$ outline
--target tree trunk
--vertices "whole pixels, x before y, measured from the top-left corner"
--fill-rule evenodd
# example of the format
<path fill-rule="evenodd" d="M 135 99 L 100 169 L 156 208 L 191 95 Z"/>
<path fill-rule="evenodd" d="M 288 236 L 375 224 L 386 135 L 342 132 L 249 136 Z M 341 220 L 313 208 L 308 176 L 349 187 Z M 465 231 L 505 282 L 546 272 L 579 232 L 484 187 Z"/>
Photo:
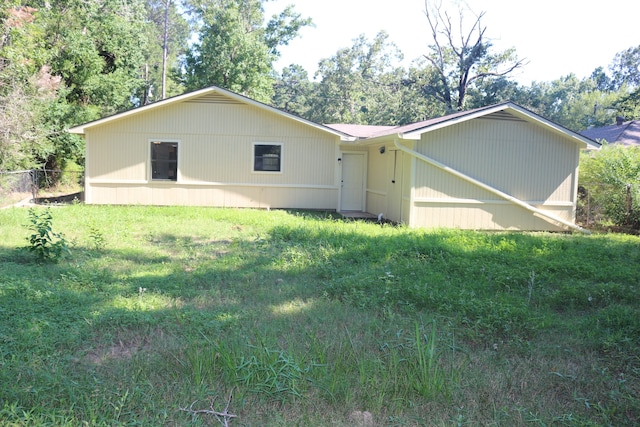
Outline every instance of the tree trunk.
<path fill-rule="evenodd" d="M 162 78 L 162 99 L 166 99 L 166 87 L 167 67 L 168 45 L 168 31 L 169 11 L 171 0 L 166 0 L 165 14 L 164 19 L 163 47 L 163 55 Z"/>

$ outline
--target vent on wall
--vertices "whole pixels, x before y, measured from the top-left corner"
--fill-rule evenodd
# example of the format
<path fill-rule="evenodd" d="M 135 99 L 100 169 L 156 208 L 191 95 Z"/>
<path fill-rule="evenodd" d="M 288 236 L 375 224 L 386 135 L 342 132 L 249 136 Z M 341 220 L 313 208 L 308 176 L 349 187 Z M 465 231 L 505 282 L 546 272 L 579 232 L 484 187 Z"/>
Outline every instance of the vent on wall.
<path fill-rule="evenodd" d="M 217 93 L 212 93 L 208 94 L 186 101 L 186 102 L 193 103 L 206 103 L 227 104 L 242 104 L 238 101 Z"/>
<path fill-rule="evenodd" d="M 500 112 L 493 113 L 482 118 L 496 120 L 520 121 L 523 122 L 524 120 L 513 115 L 507 112 L 502 111 L 498 111 Z"/>

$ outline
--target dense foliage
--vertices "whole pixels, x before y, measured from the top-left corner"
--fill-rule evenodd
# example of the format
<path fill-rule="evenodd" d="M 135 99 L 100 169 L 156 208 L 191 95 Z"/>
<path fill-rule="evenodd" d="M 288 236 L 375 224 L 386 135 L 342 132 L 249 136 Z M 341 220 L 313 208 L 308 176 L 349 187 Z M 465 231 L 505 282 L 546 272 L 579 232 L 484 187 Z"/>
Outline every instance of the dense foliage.
<path fill-rule="evenodd" d="M 265 24 L 264 14 L 262 4 L 264 0 L 211 0 L 203 3 L 195 2 L 191 10 L 198 23 L 197 35 L 198 39 L 188 51 L 183 64 L 184 72 L 182 79 L 187 90 L 193 90 L 212 85 L 220 86 L 268 103 L 273 95 L 273 63 L 277 57 L 279 46 L 287 44 L 297 33 L 301 27 L 312 24 L 309 19 L 303 19 L 290 6 Z"/>
<path fill-rule="evenodd" d="M 268 0 L 7 0 L 0 7 L 0 171 L 25 169 L 35 167 L 64 168 L 71 163 L 83 164 L 83 139 L 65 132 L 65 128 L 202 87 L 218 85 L 321 123 L 340 122 L 383 125 L 411 123 L 459 109 L 474 108 L 508 100 L 512 100 L 575 131 L 610 124 L 618 114 L 630 119 L 640 117 L 638 61 L 640 47 L 632 47 L 617 54 L 607 69 L 600 67 L 584 80 L 570 74 L 549 82 L 535 82 L 527 87 L 510 80 L 510 72 L 527 64 L 517 57 L 515 49 L 495 52 L 482 20 L 483 14 L 460 14 L 459 18 L 426 2 L 425 33 L 415 35 L 425 39 L 425 53 L 407 68 L 399 67 L 402 46 L 395 46 L 383 31 L 369 41 L 362 35 L 330 57 L 320 60 L 313 81 L 303 68 L 293 63 L 279 71 L 273 67 L 281 48 L 298 36 L 301 29 L 312 24 L 311 18 L 301 16 L 291 5 L 272 17 L 265 16 L 264 3 Z M 450 24 L 457 21 L 459 29 Z"/>
<path fill-rule="evenodd" d="M 585 197 L 589 197 L 589 204 L 602 207 L 605 219 L 610 221 L 615 225 L 640 229 L 640 147 L 630 147 L 607 145 L 605 144 L 600 150 L 583 154 L 581 161 L 580 181 Z"/>
<path fill-rule="evenodd" d="M 278 48 L 291 40 L 302 26 L 309 25 L 311 20 L 302 18 L 290 7 L 265 23 L 261 0 L 236 0 L 197 2 L 166 0 L 98 0 L 89 2 L 81 0 L 13 0 L 0 4 L 0 171 L 24 169 L 36 167 L 63 168 L 70 162 L 82 163 L 84 152 L 82 139 L 64 132 L 69 127 L 204 86 L 219 85 L 268 102 L 273 92 L 273 63 L 278 54 Z M 191 35 L 198 35 L 197 41 L 190 44 Z"/>

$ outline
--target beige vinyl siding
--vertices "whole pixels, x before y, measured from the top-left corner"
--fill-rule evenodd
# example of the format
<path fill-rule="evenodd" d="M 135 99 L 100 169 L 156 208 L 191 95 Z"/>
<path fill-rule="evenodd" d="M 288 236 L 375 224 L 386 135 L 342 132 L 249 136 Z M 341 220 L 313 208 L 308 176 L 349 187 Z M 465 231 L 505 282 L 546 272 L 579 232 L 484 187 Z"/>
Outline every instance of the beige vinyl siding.
<path fill-rule="evenodd" d="M 228 206 L 249 207 L 291 207 L 325 209 L 336 209 L 338 197 L 336 148 L 339 141 L 337 137 L 251 105 L 240 103 L 219 95 L 214 95 L 191 101 L 172 104 L 136 115 L 132 115 L 88 129 L 85 136 L 90 155 L 87 159 L 87 198 L 91 203 Z M 159 182 L 150 180 L 149 145 L 151 140 L 165 140 L 178 141 L 178 182 Z M 254 143 L 282 143 L 282 173 L 253 173 L 253 147 Z"/>
<path fill-rule="evenodd" d="M 574 218 L 579 146 L 546 129 L 505 114 L 495 114 L 424 134 L 416 146 L 417 151 L 473 178 L 538 208 L 570 221 Z M 560 227 L 502 199 L 498 196 L 426 163 L 417 161 L 415 172 L 415 186 L 412 198 L 414 211 L 410 223 L 415 226 L 452 227 L 478 229 L 501 229 L 558 230 Z"/>
<path fill-rule="evenodd" d="M 93 204 L 114 204 L 117 200 L 119 204 L 211 206 L 216 207 L 286 208 L 293 207 L 303 209 L 333 209 L 327 206 L 335 205 L 336 191 L 331 189 L 317 188 L 278 187 L 256 186 L 226 185 L 216 187 L 205 185 L 198 186 L 186 185 L 175 187 L 123 184 L 118 185 L 94 184 L 92 190 Z"/>
<path fill-rule="evenodd" d="M 395 148 L 392 139 L 384 144 L 369 146 L 367 188 L 366 211 L 377 215 L 382 213 L 386 219 L 396 222 L 409 224 L 411 211 L 412 177 L 413 159 Z M 385 152 L 381 155 L 380 150 L 381 145 L 385 147 Z"/>
<path fill-rule="evenodd" d="M 368 160 L 367 171 L 368 169 L 366 188 L 366 211 L 374 214 L 385 213 L 387 210 L 387 182 L 389 178 L 388 173 L 388 168 L 389 156 L 387 152 L 380 154 L 379 150 L 382 145 L 375 145 L 368 148 Z M 386 148 L 389 148 L 388 143 Z"/>
<path fill-rule="evenodd" d="M 407 154 L 403 154 L 403 173 L 402 178 L 403 182 L 402 197 L 402 203 L 401 222 L 405 224 L 411 224 L 411 203 L 413 191 L 413 185 L 414 181 L 413 176 L 413 172 L 415 169 L 415 159 Z"/>
<path fill-rule="evenodd" d="M 439 228 L 452 228 L 486 230 L 531 230 L 561 231 L 565 228 L 542 217 L 537 216 L 511 203 L 495 201 L 474 204 L 470 203 L 415 203 L 412 227 Z M 554 213 L 555 209 L 539 206 L 535 206 L 561 217 L 564 211 Z"/>

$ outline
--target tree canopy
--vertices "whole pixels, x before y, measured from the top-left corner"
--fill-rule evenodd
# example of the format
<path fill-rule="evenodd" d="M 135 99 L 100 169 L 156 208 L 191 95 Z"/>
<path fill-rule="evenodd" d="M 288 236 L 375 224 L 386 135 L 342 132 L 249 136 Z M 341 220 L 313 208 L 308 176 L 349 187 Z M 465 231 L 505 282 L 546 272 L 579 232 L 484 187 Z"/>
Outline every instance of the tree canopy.
<path fill-rule="evenodd" d="M 191 7 L 192 18 L 198 23 L 197 40 L 187 52 L 183 65 L 184 72 L 182 80 L 186 89 L 191 90 L 213 85 L 217 85 L 246 95 L 261 101 L 267 102 L 272 98 L 274 81 L 273 64 L 278 54 L 278 46 L 285 45 L 296 36 L 300 28 L 311 24 L 310 19 L 303 19 L 289 7 L 279 15 L 275 16 L 265 25 L 264 20 L 263 0 L 212 0 L 202 3 L 194 3 Z"/>
<path fill-rule="evenodd" d="M 7 114 L 2 149 L 11 146 L 11 150 L 2 152 L 3 162 L 14 167 L 30 167 L 40 165 L 62 168 L 67 161 L 81 160 L 83 153 L 82 140 L 63 131 L 69 126 L 132 107 L 131 98 L 141 85 L 140 70 L 143 59 L 141 48 L 147 43 L 139 29 L 145 25 L 143 0 L 104 0 L 89 2 L 78 0 L 50 0 L 46 2 L 15 2 L 3 5 L 0 15 L 5 16 L 0 41 L 0 56 L 3 60 L 0 70 L 0 95 L 4 101 L 0 106 Z"/>
<path fill-rule="evenodd" d="M 0 171 L 37 167 L 63 168 L 67 163 L 83 163 L 84 140 L 64 131 L 69 127 L 195 89 L 217 85 L 321 123 L 338 122 L 385 125 L 405 124 L 438 116 L 461 109 L 474 108 L 511 100 L 575 131 L 614 123 L 618 114 L 628 119 L 640 118 L 640 46 L 629 47 L 582 79 L 572 74 L 525 87 L 510 79 L 513 70 L 526 66 L 513 49 L 494 51 L 489 30 L 483 23 L 484 12 L 475 13 L 468 8 L 450 12 L 439 3 L 425 2 L 425 27 L 415 35 L 425 40 L 425 53 L 406 67 L 401 66 L 402 51 L 383 30 L 370 40 L 361 35 L 329 57 L 320 60 L 314 77 L 296 63 L 277 71 L 274 65 L 282 49 L 313 22 L 290 6 L 272 16 L 265 16 L 264 0 L 6 0 L 0 4 Z"/>

